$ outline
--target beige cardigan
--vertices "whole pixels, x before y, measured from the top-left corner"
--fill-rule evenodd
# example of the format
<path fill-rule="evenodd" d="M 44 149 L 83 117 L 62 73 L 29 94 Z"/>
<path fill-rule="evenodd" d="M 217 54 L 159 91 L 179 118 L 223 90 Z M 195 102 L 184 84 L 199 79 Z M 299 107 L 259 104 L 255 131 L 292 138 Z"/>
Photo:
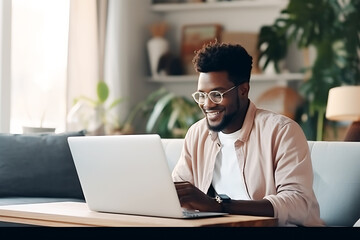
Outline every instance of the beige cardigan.
<path fill-rule="evenodd" d="M 249 198 L 255 200 L 268 199 L 274 207 L 274 217 L 278 218 L 280 226 L 285 225 L 320 226 L 325 225 L 320 218 L 319 206 L 312 187 L 313 179 L 313 173 L 308 145 L 302 129 L 296 122 L 284 116 L 257 108 L 251 101 L 242 129 L 240 138 L 236 141 L 235 146 L 241 172 Z M 221 146 L 216 132 L 208 131 L 206 119 L 202 119 L 191 127 L 186 135 L 183 149 L 179 160 L 173 171 L 172 176 L 174 181 L 189 181 L 206 194 L 211 184 L 216 156 L 220 150 Z"/>

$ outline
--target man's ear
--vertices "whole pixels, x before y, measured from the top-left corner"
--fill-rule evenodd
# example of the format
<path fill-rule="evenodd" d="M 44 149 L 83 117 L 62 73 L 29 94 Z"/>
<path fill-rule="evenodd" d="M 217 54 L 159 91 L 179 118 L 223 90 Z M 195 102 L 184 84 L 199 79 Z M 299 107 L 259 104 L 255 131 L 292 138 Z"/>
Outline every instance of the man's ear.
<path fill-rule="evenodd" d="M 250 86 L 248 82 L 247 82 L 240 84 L 238 88 L 238 94 L 242 96 L 247 96 L 249 92 L 250 88 Z"/>

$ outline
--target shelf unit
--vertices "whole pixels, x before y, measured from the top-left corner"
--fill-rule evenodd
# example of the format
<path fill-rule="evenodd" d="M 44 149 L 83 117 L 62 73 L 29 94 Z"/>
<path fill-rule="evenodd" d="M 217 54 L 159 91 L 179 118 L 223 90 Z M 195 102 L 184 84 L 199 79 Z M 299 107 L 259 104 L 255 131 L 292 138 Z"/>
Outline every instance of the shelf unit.
<path fill-rule="evenodd" d="M 288 2 L 285 0 L 235 0 L 231 1 L 210 2 L 194 3 L 160 3 L 152 4 L 152 11 L 157 12 L 183 11 L 194 10 L 201 10 L 218 9 L 233 8 L 256 7 L 262 7 L 281 6 L 285 6 Z"/>
<path fill-rule="evenodd" d="M 249 32 L 258 31 L 259 27 L 265 24 L 272 22 L 275 18 L 280 10 L 286 7 L 289 1 L 287 0 L 234 0 L 230 1 L 207 1 L 199 3 L 153 3 L 151 6 L 151 11 L 172 24 L 176 30 L 185 24 L 196 23 L 203 23 L 208 21 L 207 14 L 215 15 L 213 21 L 223 24 L 227 31 L 242 31 Z M 291 65 L 289 72 L 278 74 L 268 72 L 260 74 L 252 74 L 250 82 L 252 87 L 249 96 L 252 99 L 257 99 L 262 93 L 275 86 L 285 86 L 297 89 L 299 85 L 303 82 L 305 78 L 304 74 L 292 71 L 298 69 L 294 60 L 295 65 Z M 162 85 L 178 94 L 182 94 L 191 95 L 197 85 L 198 75 L 186 75 L 176 76 L 160 75 L 158 76 L 151 76 L 147 77 L 147 82 L 149 83 Z M 256 12 L 262 13 L 261 17 L 257 17 L 250 24 L 245 21 L 241 21 L 242 18 L 246 19 L 253 18 Z M 176 42 L 181 36 L 178 31 L 174 31 L 171 40 Z M 186 19 L 180 17 L 185 15 Z"/>
<path fill-rule="evenodd" d="M 286 85 L 288 81 L 294 80 L 299 81 L 303 81 L 304 79 L 304 74 L 300 73 L 283 73 L 279 74 L 253 74 L 250 81 L 253 82 L 274 82 L 278 85 Z M 147 80 L 150 82 L 165 83 L 186 83 L 195 82 L 198 80 L 198 76 L 196 75 L 168 76 L 160 75 L 158 76 L 151 77 Z"/>
<path fill-rule="evenodd" d="M 231 1 L 221 1 L 193 3 L 155 3 L 151 5 L 152 12 L 163 13 L 172 13 L 184 11 L 218 10 L 222 10 L 226 11 L 229 9 L 254 8 L 284 7 L 288 4 L 288 0 L 235 0 Z M 297 80 L 302 81 L 304 78 L 303 74 L 299 73 L 284 73 L 280 74 L 254 74 L 250 77 L 252 82 L 272 82 L 279 85 L 286 85 L 288 81 L 293 80 Z M 163 84 L 172 83 L 191 83 L 196 82 L 198 78 L 197 75 L 169 76 L 159 75 L 161 76 L 154 76 L 148 78 L 148 82 L 157 83 L 165 83 Z"/>

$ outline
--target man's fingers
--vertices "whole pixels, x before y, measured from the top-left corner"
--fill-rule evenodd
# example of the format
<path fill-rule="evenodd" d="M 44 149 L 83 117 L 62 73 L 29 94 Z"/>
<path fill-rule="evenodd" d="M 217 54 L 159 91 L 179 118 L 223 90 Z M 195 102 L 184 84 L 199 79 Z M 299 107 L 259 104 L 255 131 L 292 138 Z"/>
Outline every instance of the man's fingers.
<path fill-rule="evenodd" d="M 189 197 L 193 195 L 196 188 L 190 183 L 188 182 L 175 182 L 175 185 L 178 196 L 180 198 L 187 196 Z"/>
<path fill-rule="evenodd" d="M 191 183 L 187 181 L 183 181 L 179 182 L 174 182 L 174 184 L 178 186 L 182 186 L 191 185 Z"/>
<path fill-rule="evenodd" d="M 180 202 L 182 208 L 189 209 L 194 209 L 193 204 L 192 206 L 192 202 L 190 198 L 185 196 L 186 197 L 183 197 L 179 198 Z"/>
<path fill-rule="evenodd" d="M 191 188 L 176 187 L 176 190 L 179 197 L 186 196 L 190 194 L 191 194 L 192 190 Z"/>
<path fill-rule="evenodd" d="M 181 189 L 192 188 L 192 184 L 188 182 L 176 182 L 174 183 L 177 190 Z"/>

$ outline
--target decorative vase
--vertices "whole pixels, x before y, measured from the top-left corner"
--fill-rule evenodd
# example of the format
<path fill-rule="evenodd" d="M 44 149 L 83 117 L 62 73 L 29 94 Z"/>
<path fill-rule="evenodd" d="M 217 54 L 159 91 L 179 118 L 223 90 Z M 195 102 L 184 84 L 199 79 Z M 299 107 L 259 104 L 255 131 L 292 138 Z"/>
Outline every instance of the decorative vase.
<path fill-rule="evenodd" d="M 152 76 L 154 76 L 158 75 L 158 67 L 159 61 L 161 57 L 162 56 L 169 51 L 169 45 L 168 41 L 164 38 L 160 36 L 156 36 L 149 39 L 149 40 L 147 44 L 149 58 L 151 71 Z"/>

